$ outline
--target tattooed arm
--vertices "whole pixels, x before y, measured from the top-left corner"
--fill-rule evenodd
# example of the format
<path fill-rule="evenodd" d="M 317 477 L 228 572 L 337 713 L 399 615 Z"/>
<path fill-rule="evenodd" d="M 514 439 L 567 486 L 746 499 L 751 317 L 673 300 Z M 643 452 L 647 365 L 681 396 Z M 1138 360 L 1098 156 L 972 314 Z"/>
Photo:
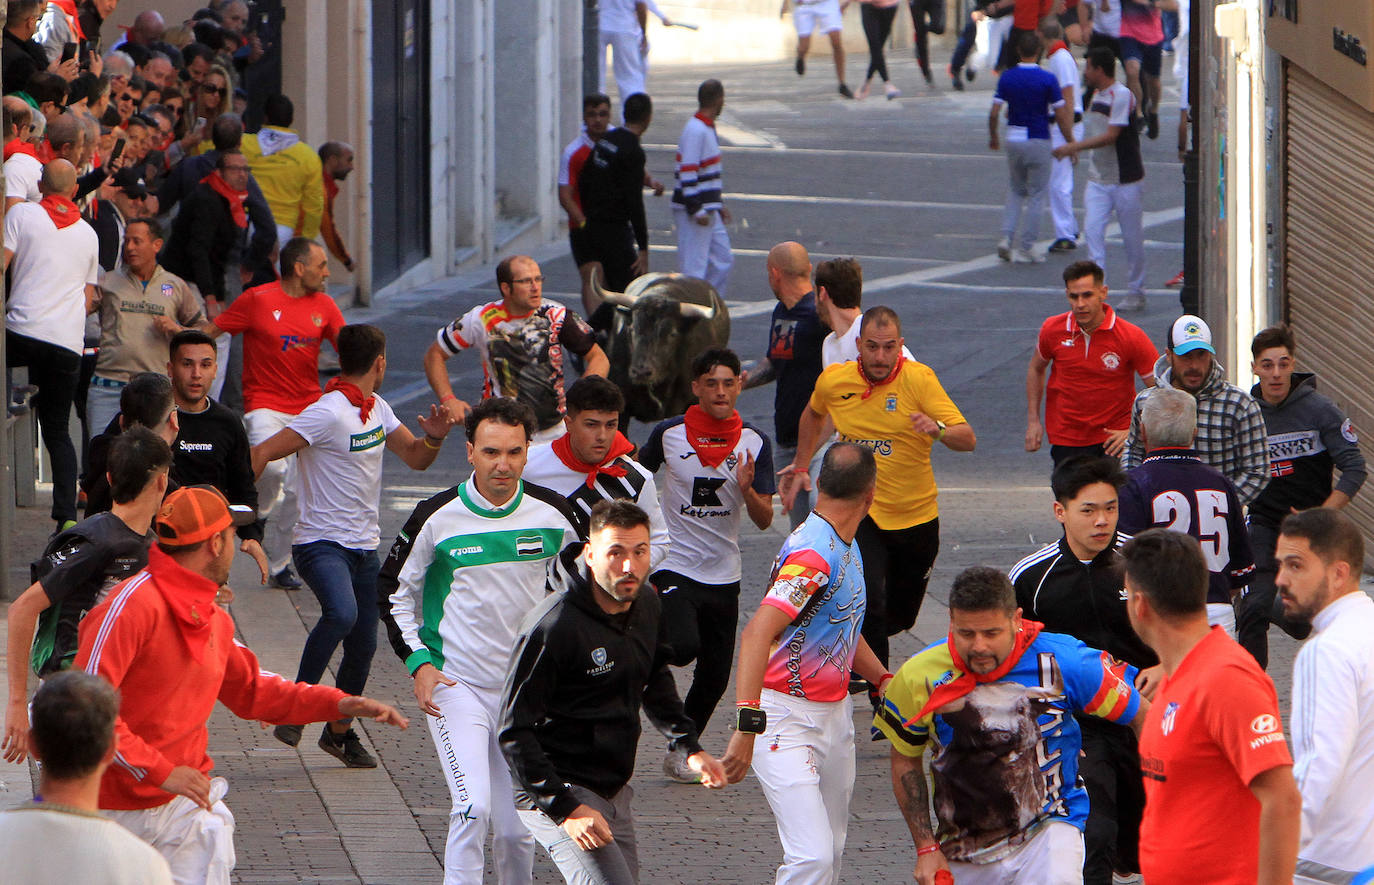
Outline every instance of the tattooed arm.
<path fill-rule="evenodd" d="M 922 764 L 922 757 L 908 757 L 893 749 L 890 753 L 893 787 L 897 802 L 918 851 L 918 856 L 913 875 L 918 885 L 935 885 L 937 871 L 950 869 L 938 845 L 931 819 L 928 782 Z M 919 853 L 931 846 L 935 846 L 933 851 Z"/>

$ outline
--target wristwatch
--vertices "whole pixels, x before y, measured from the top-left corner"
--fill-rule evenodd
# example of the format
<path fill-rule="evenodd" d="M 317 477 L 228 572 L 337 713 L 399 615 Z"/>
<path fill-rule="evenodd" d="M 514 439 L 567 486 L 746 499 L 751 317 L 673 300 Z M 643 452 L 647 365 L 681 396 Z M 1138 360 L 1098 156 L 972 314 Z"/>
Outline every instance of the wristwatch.
<path fill-rule="evenodd" d="M 938 431 L 934 437 L 934 441 L 937 442 L 942 438 L 946 431 L 947 427 L 946 423 L 937 419 L 935 423 L 938 427 Z"/>
<path fill-rule="evenodd" d="M 766 728 L 767 720 L 765 712 L 760 709 L 749 707 L 740 707 L 737 711 L 736 731 L 751 734 L 762 734 Z"/>

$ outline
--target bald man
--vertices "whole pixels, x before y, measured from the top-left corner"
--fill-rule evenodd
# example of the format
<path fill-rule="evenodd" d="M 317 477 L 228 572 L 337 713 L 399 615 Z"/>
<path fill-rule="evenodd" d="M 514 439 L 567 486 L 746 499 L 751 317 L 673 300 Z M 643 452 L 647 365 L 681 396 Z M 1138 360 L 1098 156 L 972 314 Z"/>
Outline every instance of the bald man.
<path fill-rule="evenodd" d="M 812 280 L 812 265 L 807 249 L 798 242 L 788 241 L 774 246 L 769 253 L 766 264 L 769 286 L 778 302 L 773 311 L 766 357 L 750 367 L 745 382 L 745 389 L 776 381 L 774 413 L 777 464 L 789 464 L 796 452 L 799 422 L 823 366 L 822 345 L 827 332 L 818 315 Z M 798 495 L 789 513 L 792 529 L 804 521 L 810 509 L 808 495 Z"/>
<path fill-rule="evenodd" d="M 28 366 L 29 382 L 40 390 L 32 399 L 53 471 L 52 515 L 59 531 L 76 522 L 77 458 L 68 427 L 78 381 L 86 315 L 96 307 L 99 273 L 97 236 L 72 201 L 78 184 L 74 165 L 59 158 L 46 164 L 39 180 L 40 202 L 22 202 L 8 209 L 4 221 L 4 266 L 12 272 L 12 286 L 6 314 L 6 354 L 8 366 Z"/>

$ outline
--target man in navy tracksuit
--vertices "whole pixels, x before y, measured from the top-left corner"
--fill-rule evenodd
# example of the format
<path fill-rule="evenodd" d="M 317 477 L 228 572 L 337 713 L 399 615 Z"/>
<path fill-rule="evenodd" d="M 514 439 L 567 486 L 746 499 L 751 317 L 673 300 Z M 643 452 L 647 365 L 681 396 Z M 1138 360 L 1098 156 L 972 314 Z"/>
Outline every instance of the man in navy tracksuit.
<path fill-rule="evenodd" d="M 1316 507 L 1344 508 L 1365 482 L 1366 468 L 1353 424 L 1333 401 L 1317 392 L 1313 373 L 1294 373 L 1295 341 L 1286 326 L 1263 329 L 1252 342 L 1253 370 L 1260 380 L 1250 392 L 1260 406 L 1266 428 L 1271 474 L 1270 482 L 1250 506 L 1249 523 L 1251 543 L 1256 561 L 1256 573 L 1249 589 L 1237 606 L 1238 640 L 1263 666 L 1267 666 L 1268 647 L 1267 634 L 1271 620 L 1295 638 L 1306 639 L 1311 626 L 1288 621 L 1274 605 L 1276 564 L 1273 557 L 1280 522 L 1289 512 Z M 1333 465 L 1340 475 L 1333 488 Z"/>

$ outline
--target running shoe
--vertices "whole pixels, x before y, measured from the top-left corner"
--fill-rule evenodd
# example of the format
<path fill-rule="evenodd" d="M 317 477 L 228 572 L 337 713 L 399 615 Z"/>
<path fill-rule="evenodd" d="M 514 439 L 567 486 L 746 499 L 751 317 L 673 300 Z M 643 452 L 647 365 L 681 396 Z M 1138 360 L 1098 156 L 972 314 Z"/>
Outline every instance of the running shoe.
<path fill-rule="evenodd" d="M 1043 263 L 1047 260 L 1045 254 L 1039 252 L 1033 249 L 1017 249 L 1014 254 L 1012 259 L 1013 263 L 1022 264 L 1034 264 Z"/>
<path fill-rule="evenodd" d="M 840 83 L 838 89 L 839 94 L 843 97 L 850 99 L 854 99 L 854 94 L 850 88 L 844 83 Z"/>
<path fill-rule="evenodd" d="M 899 88 L 890 82 L 886 84 L 885 91 L 887 100 L 892 100 L 901 95 Z"/>
<path fill-rule="evenodd" d="M 1146 116 L 1146 134 L 1149 139 L 1157 139 L 1159 132 L 1159 118 L 1158 113 L 1152 110 Z"/>
<path fill-rule="evenodd" d="M 856 100 L 864 100 L 869 94 L 871 86 L 871 80 L 865 80 L 856 96 Z"/>
<path fill-rule="evenodd" d="M 1127 295 L 1119 298 L 1116 302 L 1116 309 L 1119 311 L 1143 311 L 1146 307 L 1146 302 L 1144 294 L 1138 294 L 1134 295 Z"/>
<path fill-rule="evenodd" d="M 271 586 L 278 589 L 291 590 L 300 589 L 303 585 L 299 578 L 294 574 L 289 565 L 274 575 L 271 580 Z"/>
<path fill-rule="evenodd" d="M 1057 239 L 1048 247 L 1048 251 L 1052 253 L 1059 253 L 1072 251 L 1076 250 L 1076 242 L 1072 239 L 1062 237 Z"/>
<path fill-rule="evenodd" d="M 1181 288 L 1185 280 L 1185 271 L 1181 271 L 1164 284 L 1166 288 Z"/>
<path fill-rule="evenodd" d="M 687 761 L 688 752 L 684 749 L 670 750 L 665 754 L 663 765 L 663 771 L 668 778 L 678 783 L 689 784 L 697 784 L 701 782 L 701 775 L 690 768 Z"/>
<path fill-rule="evenodd" d="M 318 746 L 327 753 L 343 762 L 348 768 L 377 768 L 377 760 L 363 747 L 355 730 L 351 728 L 342 734 L 335 734 L 326 724 L 318 741 Z"/>
<path fill-rule="evenodd" d="M 1010 261 L 1012 257 L 1012 248 L 1010 238 L 1004 238 L 997 244 L 997 256 L 1003 261 Z"/>
<path fill-rule="evenodd" d="M 274 737 L 283 743 L 291 747 L 295 747 L 298 745 L 302 735 L 303 729 L 303 725 L 278 725 L 273 730 Z"/>
<path fill-rule="evenodd" d="M 798 76 L 804 75 L 805 71 L 805 60 L 803 56 L 797 56 L 795 63 L 795 70 Z"/>
<path fill-rule="evenodd" d="M 968 82 L 973 82 L 977 74 L 976 70 L 972 68 L 965 68 L 965 76 Z"/>

